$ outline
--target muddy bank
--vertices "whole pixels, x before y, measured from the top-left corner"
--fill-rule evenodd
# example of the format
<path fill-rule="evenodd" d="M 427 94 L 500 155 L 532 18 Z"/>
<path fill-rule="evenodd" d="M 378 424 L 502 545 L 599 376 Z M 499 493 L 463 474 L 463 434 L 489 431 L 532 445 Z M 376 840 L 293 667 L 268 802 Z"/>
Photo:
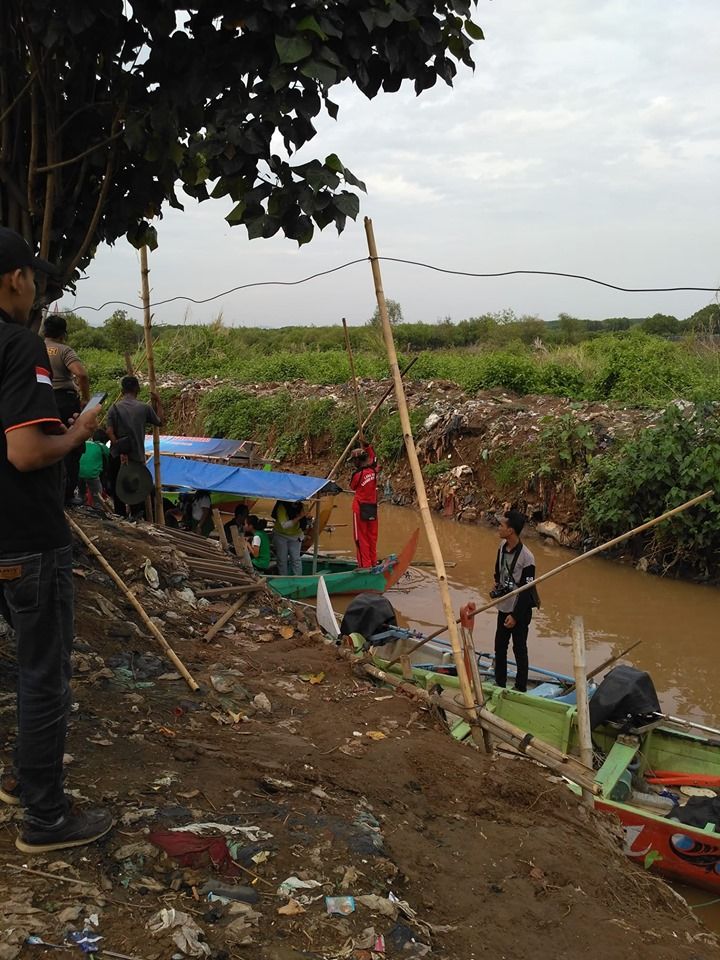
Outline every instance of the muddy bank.
<path fill-rule="evenodd" d="M 590 460 L 615 449 L 619 441 L 633 437 L 659 422 L 662 412 L 598 403 L 581 403 L 551 396 L 520 396 L 501 389 L 485 390 L 469 395 L 450 381 L 409 381 L 405 384 L 409 406 L 415 420 L 415 437 L 432 507 L 461 522 L 475 522 L 513 503 L 523 510 L 543 533 L 565 546 L 582 547 L 582 508 L 577 492 Z M 292 423 L 292 410 L 303 403 L 329 401 L 332 409 L 346 415 L 338 418 L 345 432 L 331 430 L 328 415 L 319 431 L 308 430 L 291 451 L 277 439 L 285 424 L 277 423 L 257 438 L 266 453 L 289 467 L 319 473 L 330 468 L 347 439 L 348 423 L 356 423 L 351 385 L 323 386 L 295 381 L 281 384 L 261 384 L 237 389 L 244 394 L 249 390 L 261 403 L 272 397 L 287 397 L 288 421 Z M 169 374 L 162 383 L 171 394 L 172 430 L 201 435 L 210 427 L 203 414 L 203 399 L 220 388 L 232 389 L 232 384 L 211 379 L 189 383 Z M 412 505 L 415 496 L 411 475 L 400 442 L 392 450 L 374 421 L 367 430 L 374 443 L 380 440 L 381 484 L 385 498 L 398 505 Z M 390 381 L 360 381 L 364 408 L 369 409 L 390 385 Z M 383 406 L 384 415 L 397 411 L 393 395 Z"/>
<path fill-rule="evenodd" d="M 58 944 L 69 930 L 99 932 L 104 949 L 147 960 L 189 955 L 270 960 L 310 958 L 433 957 L 466 960 L 472 956 L 603 960 L 610 955 L 671 960 L 720 957 L 717 945 L 668 887 L 625 860 L 615 822 L 587 812 L 562 785 L 526 759 L 488 757 L 450 740 L 438 718 L 419 712 L 416 705 L 355 675 L 318 634 L 311 613 L 262 593 L 253 595 L 209 644 L 202 638 L 229 602 L 198 597 L 211 583 L 190 577 L 183 557 L 143 529 L 95 518 L 81 509 L 75 517 L 128 582 L 203 687 L 193 695 L 158 652 L 133 610 L 82 547 L 76 547 L 77 627 L 73 713 L 67 750 L 68 785 L 79 803 L 105 803 L 117 817 L 117 829 L 100 845 L 29 860 L 14 849 L 15 810 L 2 811 L 0 902 L 1 959 L 37 956 L 44 948 L 21 946 L 28 933 Z M 7 639 L 0 660 L 6 761 L 11 737 L 13 664 Z M 188 843 L 183 861 L 166 853 L 171 830 L 206 823 L 214 843 L 175 833 Z M 355 911 L 345 916 L 329 916 L 324 896 L 354 896 Z M 220 883 L 253 903 L 208 901 L 207 892 Z M 22 865 L 64 878 L 58 880 L 23 872 Z M 154 589 L 147 559 L 160 578 Z"/>

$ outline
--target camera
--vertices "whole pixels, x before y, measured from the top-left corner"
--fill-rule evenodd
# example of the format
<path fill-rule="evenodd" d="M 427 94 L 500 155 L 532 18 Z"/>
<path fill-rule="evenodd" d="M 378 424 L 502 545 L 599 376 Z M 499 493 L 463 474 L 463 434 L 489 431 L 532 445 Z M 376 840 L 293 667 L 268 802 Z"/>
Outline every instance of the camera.
<path fill-rule="evenodd" d="M 494 599 L 498 599 L 518 588 L 517 585 L 514 581 L 506 580 L 501 583 L 498 583 L 489 593 L 490 598 Z"/>

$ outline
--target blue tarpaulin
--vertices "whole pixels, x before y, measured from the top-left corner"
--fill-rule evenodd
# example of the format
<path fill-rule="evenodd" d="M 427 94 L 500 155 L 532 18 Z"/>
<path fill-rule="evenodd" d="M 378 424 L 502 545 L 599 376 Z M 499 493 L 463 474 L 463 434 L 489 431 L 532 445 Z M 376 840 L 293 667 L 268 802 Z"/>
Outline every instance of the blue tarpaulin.
<path fill-rule="evenodd" d="M 172 487 L 225 493 L 231 495 L 282 500 L 296 502 L 309 499 L 318 495 L 326 495 L 341 492 L 341 488 L 332 481 L 321 478 L 272 471 L 247 469 L 173 457 L 160 457 L 162 488 Z M 154 473 L 152 458 L 146 465 Z"/>
<path fill-rule="evenodd" d="M 222 459 L 230 458 L 242 447 L 245 441 L 231 439 L 160 435 L 160 454 L 170 454 L 192 456 L 204 456 Z M 148 456 L 153 453 L 153 436 L 148 434 L 145 438 L 145 452 Z"/>

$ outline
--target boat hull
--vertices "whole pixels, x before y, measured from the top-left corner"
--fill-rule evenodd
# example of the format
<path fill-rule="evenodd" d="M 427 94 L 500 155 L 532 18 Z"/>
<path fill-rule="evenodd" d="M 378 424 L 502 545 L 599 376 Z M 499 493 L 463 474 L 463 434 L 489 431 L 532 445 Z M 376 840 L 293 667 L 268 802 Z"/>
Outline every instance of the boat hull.
<path fill-rule="evenodd" d="M 381 593 L 386 589 L 386 581 L 383 574 L 355 569 L 341 572 L 319 572 L 313 575 L 289 576 L 269 576 L 266 582 L 270 588 L 281 596 L 290 599 L 310 599 L 317 596 L 319 578 L 323 577 L 329 594 L 334 595 L 374 592 Z"/>

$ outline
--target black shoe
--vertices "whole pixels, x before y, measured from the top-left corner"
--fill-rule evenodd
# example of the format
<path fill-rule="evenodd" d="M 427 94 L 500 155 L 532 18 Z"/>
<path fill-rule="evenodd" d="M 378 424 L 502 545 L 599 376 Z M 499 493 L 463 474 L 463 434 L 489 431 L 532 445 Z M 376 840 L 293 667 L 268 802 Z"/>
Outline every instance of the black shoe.
<path fill-rule="evenodd" d="M 42 853 L 81 846 L 96 841 L 109 832 L 113 825 L 113 819 L 110 813 L 103 809 L 90 809 L 88 810 L 72 810 L 53 824 L 48 824 L 35 820 L 25 820 L 21 834 L 16 840 L 16 847 L 22 852 L 30 854 Z"/>
<path fill-rule="evenodd" d="M 7 772 L 0 775 L 0 801 L 11 806 L 19 806 L 21 803 L 19 783 L 15 774 L 11 772 Z"/>

